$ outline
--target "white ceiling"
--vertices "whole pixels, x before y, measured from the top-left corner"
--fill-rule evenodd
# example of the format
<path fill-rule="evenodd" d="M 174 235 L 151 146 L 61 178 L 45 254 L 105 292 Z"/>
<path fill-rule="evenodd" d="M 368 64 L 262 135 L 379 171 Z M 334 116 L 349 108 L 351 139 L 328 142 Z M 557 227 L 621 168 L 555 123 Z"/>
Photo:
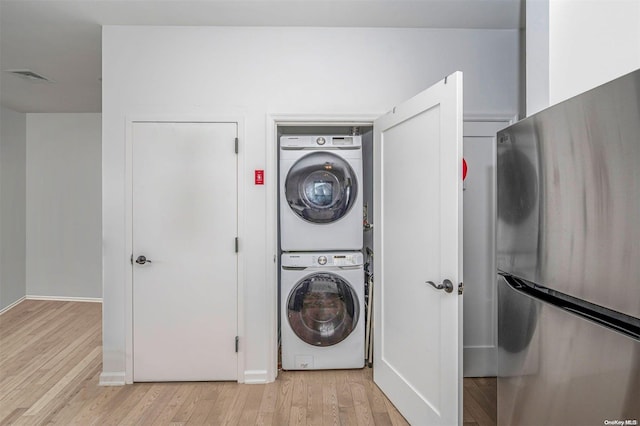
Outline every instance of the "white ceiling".
<path fill-rule="evenodd" d="M 101 25 L 248 26 L 383 27 L 514 29 L 522 27 L 521 0 L 331 0 L 153 0 L 0 0 L 0 104 L 20 112 L 101 112 Z M 32 81 L 7 73 L 6 69 L 29 69 L 50 79 L 52 83 Z"/>

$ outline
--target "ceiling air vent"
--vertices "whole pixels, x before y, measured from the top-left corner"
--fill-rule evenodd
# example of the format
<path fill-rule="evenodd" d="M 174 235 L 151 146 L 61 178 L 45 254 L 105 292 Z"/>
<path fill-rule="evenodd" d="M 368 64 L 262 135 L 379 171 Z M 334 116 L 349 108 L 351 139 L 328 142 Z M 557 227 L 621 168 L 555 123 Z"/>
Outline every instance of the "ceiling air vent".
<path fill-rule="evenodd" d="M 4 71 L 21 77 L 27 79 L 35 81 L 53 82 L 52 80 L 30 70 L 26 69 L 10 69 Z"/>

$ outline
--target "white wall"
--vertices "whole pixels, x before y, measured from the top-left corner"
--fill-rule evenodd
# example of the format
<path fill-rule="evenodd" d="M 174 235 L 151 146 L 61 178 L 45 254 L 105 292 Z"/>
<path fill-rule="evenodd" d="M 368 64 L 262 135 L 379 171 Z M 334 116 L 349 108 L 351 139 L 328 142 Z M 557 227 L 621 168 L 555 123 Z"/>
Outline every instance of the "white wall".
<path fill-rule="evenodd" d="M 26 231 L 26 291 L 29 296 L 45 296 L 67 298 L 102 298 L 101 207 L 101 114 L 86 114 L 27 114 Z"/>
<path fill-rule="evenodd" d="M 549 29 L 549 100 L 552 105 L 640 68 L 640 0 L 551 0 L 549 7 L 550 18 Z"/>
<path fill-rule="evenodd" d="M 539 110 L 562 101 L 640 68 L 640 0 L 535 0 L 527 2 L 527 115 L 531 115 Z"/>
<path fill-rule="evenodd" d="M 526 1 L 526 27 L 525 31 L 526 73 L 526 114 L 531 115 L 549 106 L 549 0 L 535 0 L 533 1 Z"/>
<path fill-rule="evenodd" d="M 103 347 L 104 353 L 103 378 L 123 377 L 125 366 L 125 275 L 130 272 L 125 242 L 125 122 L 130 116 L 197 116 L 242 115 L 245 121 L 245 180 L 253 183 L 253 169 L 265 169 L 270 153 L 266 153 L 267 114 L 378 114 L 383 113 L 456 70 L 464 71 L 465 114 L 516 115 L 518 105 L 518 31 L 394 29 L 305 28 L 107 27 L 103 29 L 103 258 L 104 264 Z M 274 254 L 266 244 L 271 225 L 265 221 L 267 201 L 265 187 L 247 185 L 243 193 L 247 217 L 243 217 L 247 238 L 244 248 L 245 269 L 244 320 L 246 327 L 244 356 L 246 370 L 259 374 L 273 368 L 269 363 L 271 307 L 265 302 L 275 299 L 268 284 L 268 264 Z M 267 170 L 266 180 L 275 178 L 275 170 Z"/>
<path fill-rule="evenodd" d="M 1 106 L 0 111 L 0 311 L 26 296 L 25 233 L 25 217 L 26 211 L 25 192 L 26 170 L 26 115 Z"/>

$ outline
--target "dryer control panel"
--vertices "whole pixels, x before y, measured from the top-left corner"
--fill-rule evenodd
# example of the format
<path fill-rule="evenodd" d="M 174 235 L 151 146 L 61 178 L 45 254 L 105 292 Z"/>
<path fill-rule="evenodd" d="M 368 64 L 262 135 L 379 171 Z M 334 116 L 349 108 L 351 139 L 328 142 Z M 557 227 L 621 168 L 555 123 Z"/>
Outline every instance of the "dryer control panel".
<path fill-rule="evenodd" d="M 301 135 L 299 136 L 282 136 L 280 139 L 280 145 L 281 149 L 298 149 L 357 149 L 362 147 L 362 137 L 359 135 L 355 136 L 335 135 L 309 136 L 311 135 Z"/>
<path fill-rule="evenodd" d="M 282 256 L 282 266 L 285 267 L 303 268 L 312 267 L 350 267 L 363 265 L 363 256 L 361 252 L 323 253 L 316 252 L 314 253 L 284 253 Z"/>

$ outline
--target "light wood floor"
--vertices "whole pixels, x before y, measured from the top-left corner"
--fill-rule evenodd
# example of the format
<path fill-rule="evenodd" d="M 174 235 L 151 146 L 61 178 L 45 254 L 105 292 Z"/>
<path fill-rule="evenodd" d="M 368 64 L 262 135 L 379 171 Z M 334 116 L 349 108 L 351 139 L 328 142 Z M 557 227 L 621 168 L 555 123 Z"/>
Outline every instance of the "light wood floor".
<path fill-rule="evenodd" d="M 79 425 L 178 424 L 201 425 L 207 424 L 270 425 L 304 424 L 323 425 L 401 425 L 408 424 L 372 381 L 371 369 L 334 371 L 281 372 L 276 382 L 264 385 L 241 385 L 234 383 L 167 383 L 141 384 L 119 387 L 99 387 L 98 380 L 101 369 L 101 304 L 95 303 L 37 301 L 26 300 L 0 316 L 0 424 L 38 425 L 42 424 Z M 464 380 L 464 425 L 496 425 L 496 383 L 494 378 Z"/>

